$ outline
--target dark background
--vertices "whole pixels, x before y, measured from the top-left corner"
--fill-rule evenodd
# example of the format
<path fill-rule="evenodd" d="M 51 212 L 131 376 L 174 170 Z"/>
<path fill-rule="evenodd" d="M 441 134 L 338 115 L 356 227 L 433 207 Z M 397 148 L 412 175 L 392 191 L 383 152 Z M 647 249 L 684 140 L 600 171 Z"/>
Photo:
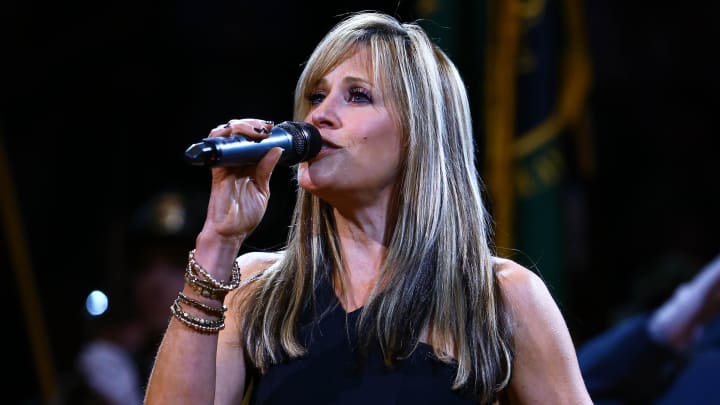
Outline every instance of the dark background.
<path fill-rule="evenodd" d="M 184 164 L 183 149 L 232 117 L 258 117 L 278 122 L 292 118 L 292 92 L 304 59 L 342 11 L 379 8 L 409 20 L 419 17 L 415 2 L 343 1 L 315 4 L 297 1 L 253 2 L 205 1 L 152 2 L 133 0 L 121 2 L 7 2 L 2 5 L 3 78 L 0 132 L 6 150 L 14 196 L 3 190 L 3 199 L 17 198 L 22 233 L 5 228 L 0 240 L 5 287 L 2 296 L 7 371 L 18 384 L 4 394 L 17 401 L 40 397 L 27 326 L 34 321 L 24 316 L 9 247 L 11 238 L 27 247 L 52 356 L 57 373 L 69 369 L 81 340 L 82 306 L 86 293 L 107 281 L 109 273 L 122 262 L 112 244 L 138 205 L 158 191 L 167 188 L 203 193 L 208 189 L 209 172 Z M 593 67 L 593 86 L 588 99 L 596 165 L 595 174 L 585 182 L 587 251 L 583 252 L 585 267 L 574 275 L 568 297 L 562 308 L 577 344 L 608 326 L 630 304 L 667 281 L 652 279 L 669 261 L 693 268 L 709 260 L 718 252 L 720 221 L 716 115 L 720 67 L 715 60 L 718 6 L 651 2 L 587 1 L 587 27 Z M 271 211 L 249 243 L 259 247 L 276 246 L 283 241 L 293 193 L 289 170 L 280 169 L 273 177 Z M 454 55 L 469 84 L 483 80 L 464 55 Z M 478 38 L 462 38 L 460 48 L 471 52 Z M 472 103 L 481 103 L 484 98 L 470 88 Z M 476 117 L 476 128 L 482 130 L 481 117 Z"/>

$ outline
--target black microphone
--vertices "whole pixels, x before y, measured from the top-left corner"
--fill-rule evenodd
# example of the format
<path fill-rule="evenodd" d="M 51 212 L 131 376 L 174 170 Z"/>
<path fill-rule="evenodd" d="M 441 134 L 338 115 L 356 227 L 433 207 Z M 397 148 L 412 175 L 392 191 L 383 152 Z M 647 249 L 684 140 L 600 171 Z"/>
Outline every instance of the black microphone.
<path fill-rule="evenodd" d="M 308 160 L 317 155 L 321 148 L 322 143 L 321 136 L 317 128 L 309 123 L 301 122 L 285 121 L 273 127 L 268 137 L 261 140 L 257 140 L 240 135 L 236 135 L 228 137 L 219 137 L 205 138 L 187 148 L 185 152 L 185 161 L 194 166 L 237 166 L 256 163 L 272 148 L 277 146 L 284 149 L 278 164 L 289 166 Z"/>

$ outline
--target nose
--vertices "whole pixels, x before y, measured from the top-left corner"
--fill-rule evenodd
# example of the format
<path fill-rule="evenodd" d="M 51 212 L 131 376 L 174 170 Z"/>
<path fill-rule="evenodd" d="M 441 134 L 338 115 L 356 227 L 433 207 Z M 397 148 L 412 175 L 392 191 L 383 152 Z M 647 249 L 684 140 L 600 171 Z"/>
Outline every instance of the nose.
<path fill-rule="evenodd" d="M 313 125 L 319 128 L 335 128 L 339 126 L 339 116 L 337 112 L 337 107 L 329 96 L 325 98 L 318 104 L 313 107 L 310 113 L 310 120 Z"/>

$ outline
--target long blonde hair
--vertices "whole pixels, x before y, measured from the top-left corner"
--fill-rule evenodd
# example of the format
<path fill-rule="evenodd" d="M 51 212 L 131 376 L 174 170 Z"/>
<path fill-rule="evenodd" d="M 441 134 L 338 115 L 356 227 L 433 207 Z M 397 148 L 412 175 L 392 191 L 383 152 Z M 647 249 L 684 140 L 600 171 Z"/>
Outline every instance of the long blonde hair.
<path fill-rule="evenodd" d="M 470 388 L 484 402 L 491 402 L 510 380 L 511 336 L 493 268 L 489 220 L 481 195 L 481 185 L 476 168 L 472 125 L 467 94 L 459 72 L 444 52 L 433 43 L 417 23 L 401 23 L 388 15 L 372 12 L 362 12 L 350 15 L 333 28 L 318 45 L 308 60 L 295 89 L 295 119 L 302 120 L 311 108 L 306 96 L 318 80 L 363 45 L 370 51 L 374 75 L 402 123 L 406 151 L 393 201 L 387 253 L 374 290 L 361 312 L 359 329 L 364 342 L 379 341 L 386 363 L 392 363 L 412 352 L 425 329 L 436 356 L 442 361 L 458 365 L 453 388 Z M 301 356 L 306 351 L 297 338 L 299 315 L 314 303 L 314 287 L 330 268 L 343 280 L 344 274 L 331 206 L 305 190 L 300 189 L 283 258 L 264 272 L 242 300 L 243 340 L 249 359 L 262 371 L 283 359 Z"/>

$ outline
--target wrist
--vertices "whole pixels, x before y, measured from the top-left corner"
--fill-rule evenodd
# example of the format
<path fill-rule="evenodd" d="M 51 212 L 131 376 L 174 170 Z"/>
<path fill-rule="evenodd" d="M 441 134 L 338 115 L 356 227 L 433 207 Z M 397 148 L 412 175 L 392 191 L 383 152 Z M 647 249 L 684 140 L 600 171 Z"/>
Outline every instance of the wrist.
<path fill-rule="evenodd" d="M 211 269 L 215 267 L 215 264 L 225 264 L 230 263 L 237 258 L 241 246 L 245 238 L 243 237 L 225 237 L 214 232 L 210 232 L 203 230 L 196 236 L 195 255 L 197 260 L 205 267 Z"/>
<path fill-rule="evenodd" d="M 196 238 L 196 241 L 205 241 L 208 243 L 212 243 L 231 246 L 235 245 L 239 247 L 250 233 L 251 232 L 236 232 L 230 233 L 221 231 L 206 223 L 200 231 Z"/>

